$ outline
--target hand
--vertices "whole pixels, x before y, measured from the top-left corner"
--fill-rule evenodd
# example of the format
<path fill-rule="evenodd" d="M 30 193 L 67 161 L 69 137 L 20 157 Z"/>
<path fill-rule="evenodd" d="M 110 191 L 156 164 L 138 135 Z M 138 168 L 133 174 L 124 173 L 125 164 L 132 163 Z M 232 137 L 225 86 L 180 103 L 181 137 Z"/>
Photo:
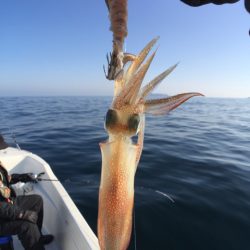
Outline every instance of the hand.
<path fill-rule="evenodd" d="M 38 216 L 36 212 L 35 211 L 27 210 L 25 211 L 23 211 L 19 213 L 18 217 L 18 219 L 25 220 L 26 220 L 35 224 L 36 224 L 37 220 L 38 220 Z"/>
<path fill-rule="evenodd" d="M 5 189 L 5 197 L 8 198 L 10 197 L 11 191 L 7 186 Z"/>
<path fill-rule="evenodd" d="M 4 186 L 0 188 L 0 195 L 3 197 L 8 199 L 10 197 L 11 191 L 8 187 L 4 187 Z"/>
<path fill-rule="evenodd" d="M 29 182 L 37 183 L 35 182 L 37 182 L 36 177 L 36 175 L 32 173 L 23 173 L 25 174 L 20 174 L 18 177 L 18 181 L 25 182 L 23 183 Z"/>
<path fill-rule="evenodd" d="M 37 179 L 37 174 L 31 173 L 26 174 L 29 176 L 30 182 L 37 183 L 38 182 Z"/>

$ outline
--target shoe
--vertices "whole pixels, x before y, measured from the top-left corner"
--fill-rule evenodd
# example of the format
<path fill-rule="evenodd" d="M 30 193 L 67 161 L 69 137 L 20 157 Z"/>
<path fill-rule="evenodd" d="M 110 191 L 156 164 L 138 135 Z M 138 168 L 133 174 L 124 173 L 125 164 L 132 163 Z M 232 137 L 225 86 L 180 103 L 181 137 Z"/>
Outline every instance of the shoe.
<path fill-rule="evenodd" d="M 44 245 L 50 244 L 54 239 L 54 236 L 52 235 L 42 235 L 40 238 L 40 243 L 42 243 Z"/>

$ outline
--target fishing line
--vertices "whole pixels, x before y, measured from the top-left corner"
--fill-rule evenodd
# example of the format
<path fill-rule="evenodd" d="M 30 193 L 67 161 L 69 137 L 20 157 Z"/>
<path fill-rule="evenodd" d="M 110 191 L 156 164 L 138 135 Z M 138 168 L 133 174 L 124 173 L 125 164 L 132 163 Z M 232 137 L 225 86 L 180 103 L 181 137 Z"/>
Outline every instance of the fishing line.
<path fill-rule="evenodd" d="M 175 201 L 170 197 L 171 196 L 167 194 L 158 190 L 155 190 L 155 192 L 166 197 L 167 198 L 173 203 L 175 203 Z"/>
<path fill-rule="evenodd" d="M 9 127 L 8 123 L 5 122 L 5 118 L 4 121 L 8 130 L 9 130 L 10 136 L 12 137 L 13 141 L 15 144 L 17 148 L 17 149 L 21 150 L 21 148 L 17 142 L 15 134 L 14 133 L 12 129 L 11 131 L 10 125 Z M 0 131 L 0 135 L 1 133 L 2 135 L 5 133 L 2 134 Z"/>
<path fill-rule="evenodd" d="M 39 181 L 58 181 L 60 180 L 56 179 L 43 178 L 39 177 L 45 174 L 45 172 L 42 172 L 36 175 L 34 175 L 34 180 Z"/>
<path fill-rule="evenodd" d="M 35 180 L 40 181 L 58 181 L 60 180 L 54 179 L 48 179 L 40 178 Z"/>
<path fill-rule="evenodd" d="M 134 244 L 135 250 L 137 249 L 136 242 L 136 231 L 135 218 L 135 204 L 134 206 L 134 210 L 133 208 L 134 212 L 133 220 L 134 232 Z"/>
<path fill-rule="evenodd" d="M 10 136 L 12 139 L 17 148 L 17 149 L 21 150 L 21 148 L 17 142 L 16 137 L 14 133 L 10 128 L 8 125 L 7 128 L 9 131 Z M 4 133 L 0 132 L 0 134 L 4 135 Z M 8 132 L 5 133 L 8 134 Z"/>
<path fill-rule="evenodd" d="M 16 146 L 20 151 L 21 149 L 19 145 L 16 140 L 16 137 L 12 130 L 11 131 L 10 127 L 8 127 L 9 131 L 14 142 Z"/>

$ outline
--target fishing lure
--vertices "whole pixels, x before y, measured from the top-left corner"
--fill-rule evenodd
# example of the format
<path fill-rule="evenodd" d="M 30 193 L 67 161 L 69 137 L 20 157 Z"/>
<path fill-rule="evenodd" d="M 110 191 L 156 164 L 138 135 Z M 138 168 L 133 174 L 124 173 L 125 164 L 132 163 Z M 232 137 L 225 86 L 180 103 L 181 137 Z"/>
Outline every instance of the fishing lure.
<path fill-rule="evenodd" d="M 123 72 L 123 68 L 126 63 L 135 59 L 134 55 L 129 53 L 123 53 L 124 41 L 128 33 L 127 28 L 127 21 L 128 15 L 127 4 L 127 0 L 105 0 L 109 12 L 109 16 L 111 24 L 110 29 L 113 33 L 113 47 L 111 55 L 107 55 L 108 66 L 108 70 L 106 74 L 105 66 L 104 69 L 105 75 L 108 80 L 114 80 L 118 78 Z"/>
<path fill-rule="evenodd" d="M 157 85 L 176 68 L 177 64 L 164 71 L 143 87 L 141 87 L 145 75 L 155 55 L 155 51 L 146 61 L 146 57 L 157 40 L 157 37 L 147 44 L 145 48 L 136 56 L 135 55 L 130 65 L 124 70 L 120 76 L 115 79 L 115 88 L 113 101 L 106 115 L 105 128 L 108 134 L 108 138 L 106 142 L 100 143 L 102 158 L 102 162 L 101 181 L 99 191 L 98 224 L 98 237 L 101 250 L 120 250 L 127 249 L 130 239 L 132 228 L 132 214 L 134 203 L 134 178 L 143 147 L 145 120 L 145 113 L 157 115 L 163 115 L 176 108 L 193 96 L 200 96 L 203 94 L 197 93 L 185 93 L 161 99 L 147 99 L 148 96 Z M 137 142 L 133 143 L 131 138 L 137 135 Z"/>

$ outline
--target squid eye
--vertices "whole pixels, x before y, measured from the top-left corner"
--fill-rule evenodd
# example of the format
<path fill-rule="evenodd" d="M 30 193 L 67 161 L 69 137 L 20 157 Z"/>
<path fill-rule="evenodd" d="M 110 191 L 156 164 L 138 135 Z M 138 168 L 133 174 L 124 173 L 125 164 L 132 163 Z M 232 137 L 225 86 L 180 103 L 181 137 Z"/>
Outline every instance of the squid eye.
<path fill-rule="evenodd" d="M 133 114 L 135 115 L 131 115 L 128 121 L 128 128 L 129 130 L 134 132 L 135 133 L 139 132 L 138 131 L 140 120 L 140 118 L 138 114 Z"/>
<path fill-rule="evenodd" d="M 109 109 L 106 114 L 105 123 L 105 129 L 108 128 L 109 128 L 116 124 L 117 120 L 117 114 L 115 110 Z"/>

